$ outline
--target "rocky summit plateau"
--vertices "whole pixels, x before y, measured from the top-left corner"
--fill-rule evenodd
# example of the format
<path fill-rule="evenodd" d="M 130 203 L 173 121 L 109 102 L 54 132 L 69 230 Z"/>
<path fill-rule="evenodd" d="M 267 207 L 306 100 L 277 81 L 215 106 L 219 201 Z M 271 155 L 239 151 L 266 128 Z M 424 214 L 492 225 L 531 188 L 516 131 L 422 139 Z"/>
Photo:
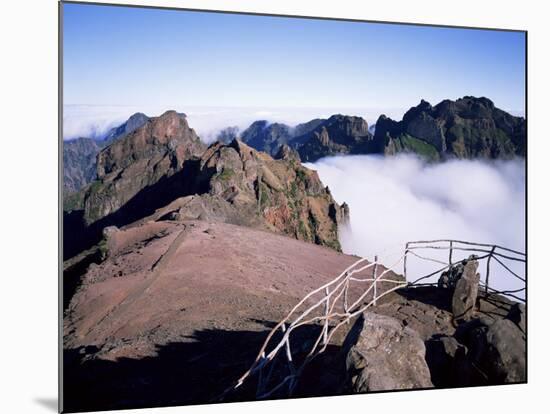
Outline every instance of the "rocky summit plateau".
<path fill-rule="evenodd" d="M 408 111 L 399 123 L 381 115 L 374 130 L 361 117 L 336 115 L 291 127 L 260 120 L 241 133 L 229 126 L 215 143 L 205 144 L 190 125 L 186 115 L 172 110 L 153 118 L 138 113 L 108 133 L 101 141 L 84 137 L 64 144 L 63 290 L 63 356 L 65 409 L 71 411 L 119 409 L 257 399 L 258 377 L 250 378 L 241 388 L 226 392 L 251 365 L 268 333 L 306 295 L 330 281 L 360 258 L 342 252 L 339 235 L 349 220 L 349 205 L 337 203 L 316 172 L 301 163 L 336 154 L 379 154 L 387 156 L 410 151 L 440 162 L 450 158 L 506 158 L 525 155 L 525 120 L 498 110 L 488 99 L 467 97 L 454 101 L 445 101 L 433 107 L 425 101 Z M 438 286 L 412 286 L 398 273 L 378 264 L 357 274 L 359 283 L 348 289 L 351 301 L 370 287 L 367 279 L 386 271 L 386 278 L 377 289 L 399 287 L 341 326 L 322 352 L 305 367 L 291 395 L 300 397 L 439 387 L 469 386 L 526 382 L 526 306 L 501 295 L 481 291 L 477 257 L 471 256 L 441 275 Z M 297 361 L 307 359 L 306 352 L 324 327 L 312 320 L 295 331 L 292 350 Z M 374 299 L 373 292 L 357 300 L 363 304 Z M 281 366 L 275 366 L 274 375 L 283 375 Z M 272 398 L 289 397 L 281 391 Z"/>

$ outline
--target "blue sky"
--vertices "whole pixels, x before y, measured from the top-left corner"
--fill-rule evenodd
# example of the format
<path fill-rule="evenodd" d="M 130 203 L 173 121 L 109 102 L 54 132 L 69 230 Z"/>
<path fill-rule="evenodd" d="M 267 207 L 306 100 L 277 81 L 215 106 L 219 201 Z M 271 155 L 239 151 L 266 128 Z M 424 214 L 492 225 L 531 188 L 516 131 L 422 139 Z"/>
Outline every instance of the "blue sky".
<path fill-rule="evenodd" d="M 524 108 L 525 49 L 524 33 L 301 19 L 75 4 L 64 4 L 64 104 L 155 106 L 185 110 L 186 106 L 313 108 L 391 108 L 408 108 L 417 104 L 422 97 L 434 104 L 446 98 L 455 99 L 464 95 L 487 96 L 503 109 L 522 112 Z"/>

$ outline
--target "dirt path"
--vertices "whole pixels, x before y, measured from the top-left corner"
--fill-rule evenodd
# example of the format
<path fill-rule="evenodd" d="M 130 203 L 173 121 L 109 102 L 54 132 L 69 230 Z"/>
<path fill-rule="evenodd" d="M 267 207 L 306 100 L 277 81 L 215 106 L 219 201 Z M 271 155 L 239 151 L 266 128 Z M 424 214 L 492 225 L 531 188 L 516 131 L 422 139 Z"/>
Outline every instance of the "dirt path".
<path fill-rule="evenodd" d="M 115 321 L 122 315 L 124 315 L 128 308 L 135 303 L 136 300 L 143 295 L 149 293 L 149 289 L 158 279 L 162 274 L 167 265 L 173 257 L 190 232 L 191 225 L 182 224 L 183 228 L 171 243 L 168 248 L 153 265 L 151 269 L 150 274 L 147 278 L 130 290 L 122 301 L 108 309 L 105 314 L 98 323 L 89 329 L 86 335 L 93 333 L 94 329 L 103 324 L 110 325 L 109 319 Z"/>

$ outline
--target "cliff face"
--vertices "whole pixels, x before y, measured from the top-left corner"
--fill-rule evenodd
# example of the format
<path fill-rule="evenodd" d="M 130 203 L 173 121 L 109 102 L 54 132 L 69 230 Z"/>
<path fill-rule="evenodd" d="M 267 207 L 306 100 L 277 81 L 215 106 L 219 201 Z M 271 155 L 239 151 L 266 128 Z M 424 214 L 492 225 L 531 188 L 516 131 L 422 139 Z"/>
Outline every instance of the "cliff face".
<path fill-rule="evenodd" d="M 316 172 L 303 167 L 294 159 L 275 160 L 265 153 L 257 151 L 236 139 L 228 145 L 216 143 L 209 147 L 202 155 L 194 186 L 195 194 L 180 199 L 156 213 L 156 217 L 163 216 L 176 221 L 195 219 L 223 222 L 265 229 L 301 240 L 307 241 L 341 250 L 338 238 L 338 225 L 347 219 L 347 206 L 340 207 L 333 199 L 328 189 L 323 186 Z"/>
<path fill-rule="evenodd" d="M 333 115 L 329 119 L 322 122 L 317 127 L 305 134 L 294 138 L 289 144 L 297 150 L 302 160 L 308 162 L 313 162 L 325 156 L 341 154 L 355 154 L 368 153 L 372 152 L 373 135 L 369 132 L 369 127 L 366 121 L 362 118 L 353 116 Z"/>
<path fill-rule="evenodd" d="M 151 118 L 145 125 L 103 149 L 97 156 L 97 180 L 67 200 L 66 211 L 81 212 L 84 227 L 93 228 L 96 241 L 103 227 L 110 225 L 123 226 L 141 220 L 176 220 L 199 219 L 229 223 L 264 229 L 340 250 L 338 238 L 338 225 L 347 219 L 348 211 L 345 205 L 341 207 L 335 202 L 327 188 L 323 186 L 316 172 L 301 166 L 297 154 L 289 148 L 287 152 L 282 151 L 277 161 L 264 152 L 257 151 L 240 141 L 234 140 L 230 144 L 216 143 L 207 148 L 188 125 L 185 117 L 170 110 L 158 118 Z"/>
<path fill-rule="evenodd" d="M 72 140 L 63 141 L 63 157 L 64 197 L 73 197 L 69 194 L 76 192 L 97 178 L 96 169 L 96 158 L 101 149 L 109 145 L 118 139 L 122 138 L 145 124 L 149 118 L 145 115 L 141 113 L 136 113 L 125 122 L 119 126 L 111 129 L 103 139 L 95 139 L 82 137 Z"/>
<path fill-rule="evenodd" d="M 526 122 L 524 118 L 513 116 L 495 106 L 489 99 L 468 96 L 455 101 L 445 100 L 435 106 L 423 100 L 417 106 L 410 109 L 399 123 L 383 115 L 380 116 L 374 129 L 369 127 L 366 121 L 360 117 L 340 115 L 334 115 L 327 119 L 316 119 L 292 128 L 278 123 L 270 124 L 266 121 L 256 121 L 241 135 L 243 140 L 256 149 L 267 152 L 275 156 L 282 145 L 287 145 L 298 152 L 302 161 L 313 162 L 324 156 L 352 154 L 375 154 L 392 155 L 404 152 L 413 153 L 432 161 L 437 161 L 455 157 L 460 158 L 476 158 L 507 159 L 517 156 L 524 157 L 526 148 Z"/>
<path fill-rule="evenodd" d="M 141 191 L 157 183 L 161 180 L 166 180 L 183 169 L 185 161 L 194 157 L 198 158 L 206 148 L 195 133 L 188 125 L 184 116 L 173 111 L 169 111 L 158 117 L 148 120 L 146 124 L 102 150 L 97 156 L 97 174 L 98 180 L 92 183 L 86 190 L 84 198 L 84 219 L 88 225 L 116 212 L 123 206 L 135 197 Z"/>
<path fill-rule="evenodd" d="M 382 115 L 377 122 L 375 135 L 376 151 L 388 155 L 404 152 L 413 152 L 432 160 L 438 160 L 451 157 L 464 158 L 478 158 L 507 159 L 517 156 L 525 156 L 526 140 L 526 122 L 524 118 L 513 116 L 495 107 L 492 101 L 486 98 L 477 98 L 468 96 L 455 101 L 445 100 L 434 107 L 424 100 L 417 106 L 410 109 L 404 116 L 402 121 L 396 122 Z"/>

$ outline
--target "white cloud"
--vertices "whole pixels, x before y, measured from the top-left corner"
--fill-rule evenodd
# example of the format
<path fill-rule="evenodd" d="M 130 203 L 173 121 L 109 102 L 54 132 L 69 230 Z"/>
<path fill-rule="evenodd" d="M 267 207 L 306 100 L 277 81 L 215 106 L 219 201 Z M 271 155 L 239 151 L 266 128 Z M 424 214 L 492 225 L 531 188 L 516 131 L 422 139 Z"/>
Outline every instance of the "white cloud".
<path fill-rule="evenodd" d="M 323 183 L 329 186 L 333 195 L 338 202 L 347 202 L 350 207 L 350 227 L 341 231 L 341 241 L 345 252 L 371 258 L 376 254 L 388 266 L 403 253 L 405 243 L 412 240 L 455 239 L 500 245 L 521 251 L 525 251 L 525 165 L 523 160 L 489 162 L 479 161 L 457 160 L 438 164 L 427 164 L 412 156 L 401 155 L 394 157 L 360 156 L 332 157 L 323 159 L 307 166 L 317 170 Z M 499 264 L 492 262 L 491 285 L 497 288 L 515 288 L 520 286 L 514 278 L 509 276 Z M 440 265 L 422 263 L 415 259 L 408 262 L 409 279 L 437 269 Z M 431 256 L 444 261 L 448 259 L 448 253 L 427 251 Z M 513 269 L 524 276 L 523 265 L 512 264 Z M 455 259 L 468 256 L 467 252 L 455 252 Z M 486 264 L 482 262 L 479 270 L 484 278 Z"/>

